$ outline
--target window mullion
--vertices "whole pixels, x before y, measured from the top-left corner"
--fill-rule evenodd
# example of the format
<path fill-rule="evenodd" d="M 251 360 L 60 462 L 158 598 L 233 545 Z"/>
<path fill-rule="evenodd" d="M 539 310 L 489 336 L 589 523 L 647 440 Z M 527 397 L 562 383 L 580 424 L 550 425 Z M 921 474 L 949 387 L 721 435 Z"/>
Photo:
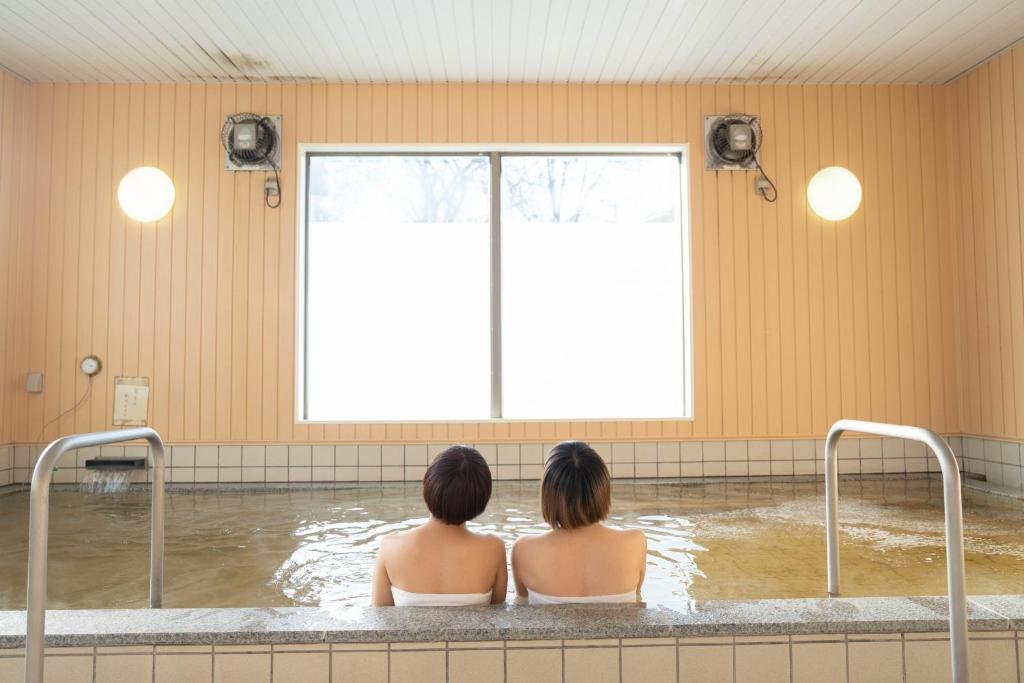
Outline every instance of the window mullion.
<path fill-rule="evenodd" d="M 491 418 L 502 418 L 502 345 L 501 292 L 501 202 L 500 197 L 501 167 L 501 155 L 493 151 L 490 155 L 490 307 L 491 379 Z"/>

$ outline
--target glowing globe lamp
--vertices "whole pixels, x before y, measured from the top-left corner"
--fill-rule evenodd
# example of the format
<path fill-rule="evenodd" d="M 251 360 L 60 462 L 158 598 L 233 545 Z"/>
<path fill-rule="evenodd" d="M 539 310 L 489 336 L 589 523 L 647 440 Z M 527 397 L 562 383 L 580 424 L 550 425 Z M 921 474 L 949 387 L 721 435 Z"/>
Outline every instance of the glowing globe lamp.
<path fill-rule="evenodd" d="M 808 202 L 815 213 L 823 219 L 831 221 L 842 221 L 854 214 L 860 205 L 862 198 L 862 188 L 856 176 L 845 167 L 831 166 L 819 170 L 810 180 L 807 190 Z"/>
<path fill-rule="evenodd" d="M 117 194 L 120 207 L 132 219 L 142 222 L 157 221 L 166 215 L 172 207 L 175 199 L 175 190 L 171 178 L 161 170 L 155 167 L 143 166 L 132 170 L 125 175 L 119 184 Z"/>

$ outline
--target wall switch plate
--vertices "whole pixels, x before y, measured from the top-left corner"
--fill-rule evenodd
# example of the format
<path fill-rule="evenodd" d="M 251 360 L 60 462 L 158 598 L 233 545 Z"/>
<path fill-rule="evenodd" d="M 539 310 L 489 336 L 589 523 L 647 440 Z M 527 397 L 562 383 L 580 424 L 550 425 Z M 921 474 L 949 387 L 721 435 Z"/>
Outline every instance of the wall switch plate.
<path fill-rule="evenodd" d="M 116 377 L 114 389 L 113 424 L 117 426 L 147 426 L 148 417 L 149 377 Z"/>
<path fill-rule="evenodd" d="M 32 372 L 27 375 L 26 382 L 26 393 L 38 394 L 43 392 L 44 384 L 44 374 L 41 372 Z"/>

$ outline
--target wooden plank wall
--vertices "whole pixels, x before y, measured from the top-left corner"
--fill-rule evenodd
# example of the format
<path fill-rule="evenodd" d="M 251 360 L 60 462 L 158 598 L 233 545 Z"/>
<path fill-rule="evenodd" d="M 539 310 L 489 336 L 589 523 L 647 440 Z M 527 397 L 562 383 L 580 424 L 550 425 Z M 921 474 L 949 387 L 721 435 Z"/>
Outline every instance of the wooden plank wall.
<path fill-rule="evenodd" d="M 963 432 L 977 435 L 1024 439 L 1024 205 L 1020 204 L 1024 180 L 1024 45 L 1019 45 L 962 77 L 948 88 L 947 96 L 957 134 L 952 141 L 955 216 L 960 227 L 956 249 L 960 280 L 959 297 Z"/>
<path fill-rule="evenodd" d="M 69 432 L 109 428 L 113 376 L 142 375 L 152 378 L 152 425 L 173 442 L 440 441 L 812 436 L 822 434 L 840 416 L 913 423 L 959 432 L 951 219 L 949 146 L 933 144 L 949 134 L 950 112 L 942 86 L 778 86 L 163 84 L 38 84 L 30 88 L 36 126 L 26 188 L 19 195 L 25 217 L 14 267 L 19 320 L 14 331 L 17 370 L 40 369 L 47 374 L 47 391 L 40 397 L 14 392 L 13 421 L 17 441 L 36 441 Z M 300 142 L 691 142 L 695 385 L 695 420 L 689 421 L 299 425 L 294 420 L 295 180 L 296 146 Z M 263 208 L 262 174 L 224 173 L 218 136 L 224 114 L 251 110 L 285 115 L 283 202 L 278 211 Z M 779 187 L 780 202 L 767 205 L 752 192 L 753 175 L 702 170 L 702 116 L 735 111 L 760 114 L 767 134 L 763 160 Z M 142 163 L 160 166 L 172 175 L 178 192 L 173 214 L 156 224 L 142 226 L 126 219 L 115 204 L 116 183 L 127 170 Z M 803 191 L 812 172 L 831 163 L 849 167 L 864 181 L 865 205 L 849 222 L 825 224 L 807 210 Z M 76 364 L 86 353 L 99 353 L 106 365 L 81 410 L 43 429 L 44 424 L 78 401 L 88 387 Z"/>
<path fill-rule="evenodd" d="M 24 398 L 24 375 L 15 358 L 14 336 L 18 301 L 15 295 L 17 263 L 24 253 L 22 239 L 26 233 L 16 229 L 24 216 L 20 212 L 26 207 L 17 200 L 25 190 L 28 181 L 22 165 L 28 157 L 31 119 L 29 112 L 28 84 L 0 68 L 0 379 L 0 445 L 12 442 L 16 434 L 13 424 L 14 402 Z"/>

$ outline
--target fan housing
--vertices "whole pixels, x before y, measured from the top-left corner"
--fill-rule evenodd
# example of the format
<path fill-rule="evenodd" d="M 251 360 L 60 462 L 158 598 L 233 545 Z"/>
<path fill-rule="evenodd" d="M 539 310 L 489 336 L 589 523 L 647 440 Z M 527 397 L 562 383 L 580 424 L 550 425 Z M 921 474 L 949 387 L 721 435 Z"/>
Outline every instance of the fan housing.
<path fill-rule="evenodd" d="M 262 115 L 246 112 L 233 114 L 226 117 L 221 136 L 224 150 L 224 169 L 230 171 L 272 171 L 279 170 L 281 166 L 281 151 L 282 117 L 278 115 Z"/>
<path fill-rule="evenodd" d="M 704 121 L 705 145 L 705 169 L 719 171 L 741 171 L 758 170 L 759 151 L 762 140 L 762 133 L 758 117 L 744 114 L 706 115 Z"/>

